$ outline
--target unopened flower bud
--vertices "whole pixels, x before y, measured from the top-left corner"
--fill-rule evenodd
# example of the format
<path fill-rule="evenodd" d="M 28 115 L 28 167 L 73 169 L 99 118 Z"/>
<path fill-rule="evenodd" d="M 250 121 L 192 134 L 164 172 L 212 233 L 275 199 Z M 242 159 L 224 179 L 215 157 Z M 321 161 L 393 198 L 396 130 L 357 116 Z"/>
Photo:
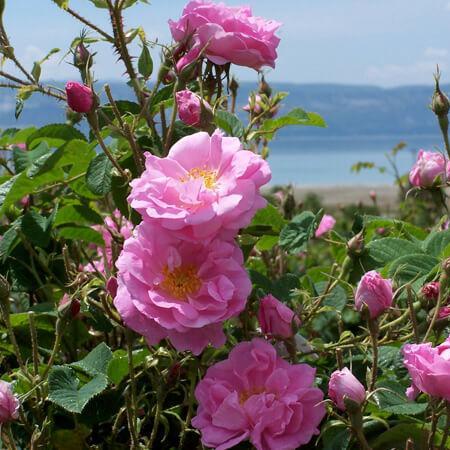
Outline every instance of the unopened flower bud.
<path fill-rule="evenodd" d="M 422 295 L 423 295 L 426 300 L 434 300 L 434 301 L 438 299 L 440 288 L 440 284 L 438 281 L 434 281 L 424 285 L 421 290 Z"/>
<path fill-rule="evenodd" d="M 91 111 L 94 105 L 94 95 L 90 87 L 77 82 L 68 82 L 65 87 L 67 96 L 67 101 L 70 108 L 74 111 L 80 113 L 87 113 Z"/>
<path fill-rule="evenodd" d="M 239 85 L 237 81 L 234 76 L 233 76 L 230 81 L 229 85 L 229 89 L 232 95 L 232 96 L 236 97 L 239 87 Z"/>
<path fill-rule="evenodd" d="M 352 238 L 347 242 L 347 246 L 348 254 L 353 256 L 357 256 L 361 255 L 364 249 L 364 237 L 362 231 L 361 231 Z"/>
<path fill-rule="evenodd" d="M 334 371 L 331 376 L 328 387 L 328 394 L 330 398 L 337 406 L 340 410 L 346 410 L 349 406 L 352 410 L 354 405 L 357 409 L 365 400 L 366 396 L 366 392 L 364 387 L 348 368 L 344 367 L 343 369 Z"/>
<path fill-rule="evenodd" d="M 58 316 L 62 319 L 73 319 L 77 317 L 80 311 L 81 306 L 79 300 L 72 298 L 67 294 L 64 294 L 58 306 Z"/>
<path fill-rule="evenodd" d="M 264 94 L 268 97 L 270 97 L 272 93 L 272 90 L 270 86 L 265 80 L 264 76 L 263 76 L 259 85 L 259 92 L 260 94 Z"/>
<path fill-rule="evenodd" d="M 449 98 L 440 90 L 439 81 L 440 76 L 439 73 L 435 75 L 435 90 L 431 102 L 431 109 L 438 117 L 447 116 L 449 112 L 450 108 Z"/>
<path fill-rule="evenodd" d="M 213 115 L 211 106 L 198 95 L 188 90 L 184 90 L 176 93 L 176 101 L 178 109 L 178 113 L 181 121 L 188 125 L 204 129 L 208 129 L 213 120 Z"/>
<path fill-rule="evenodd" d="M 19 414 L 19 408 L 20 404 L 18 398 L 14 394 L 12 390 L 11 384 L 5 381 L 0 380 L 0 425 L 10 421 L 18 418 Z"/>
<path fill-rule="evenodd" d="M 74 50 L 73 61 L 74 66 L 81 70 L 89 69 L 92 65 L 93 61 L 92 55 L 84 45 L 85 44 L 81 41 Z"/>

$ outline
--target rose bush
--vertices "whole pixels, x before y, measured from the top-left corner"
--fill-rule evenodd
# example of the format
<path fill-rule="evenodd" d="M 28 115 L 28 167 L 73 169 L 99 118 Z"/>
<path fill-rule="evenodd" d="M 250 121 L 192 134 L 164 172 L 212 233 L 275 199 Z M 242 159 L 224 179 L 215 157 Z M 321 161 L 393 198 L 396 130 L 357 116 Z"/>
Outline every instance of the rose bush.
<path fill-rule="evenodd" d="M 43 127 L 9 128 L 0 132 L 0 341 L 1 355 L 0 406 L 1 442 L 7 448 L 83 449 L 88 448 L 138 449 L 255 448 L 263 450 L 324 449 L 450 449 L 449 366 L 450 233 L 445 191 L 447 163 L 443 153 L 420 151 L 409 176 L 397 174 L 397 185 L 404 200 L 396 212 L 381 209 L 376 192 L 370 192 L 370 203 L 329 208 L 325 216 L 316 195 L 298 201 L 292 186 L 269 186 L 271 142 L 283 126 L 326 126 L 320 115 L 297 108 L 285 112 L 285 92 L 275 92 L 261 72 L 255 92 L 242 92 L 233 74 L 236 65 L 258 70 L 276 65 L 279 22 L 254 16 L 249 8 L 197 0 L 188 2 L 179 20 L 167 23 L 174 42 L 157 46 L 162 51 L 160 68 L 155 69 L 151 51 L 155 46 L 142 27 L 125 28 L 124 11 L 146 1 L 91 0 L 91 6 L 107 10 L 111 27 L 101 28 L 76 11 L 75 2 L 54 0 L 55 4 L 89 30 L 74 38 L 65 58 L 72 58 L 75 81 L 59 86 L 41 80 L 45 64 L 57 48 L 30 68 L 17 57 L 3 14 L 13 3 L 0 1 L 0 51 L 4 59 L 3 86 L 16 90 L 16 117 L 20 115 L 30 95 L 47 95 L 67 105 L 66 118 Z M 95 80 L 109 77 L 96 71 L 96 52 L 103 52 L 122 63 L 133 100 L 117 98 L 112 88 Z M 447 130 L 450 102 L 440 88 L 438 74 L 432 104 L 449 154 Z M 403 145 L 397 145 L 390 154 L 392 165 Z"/>

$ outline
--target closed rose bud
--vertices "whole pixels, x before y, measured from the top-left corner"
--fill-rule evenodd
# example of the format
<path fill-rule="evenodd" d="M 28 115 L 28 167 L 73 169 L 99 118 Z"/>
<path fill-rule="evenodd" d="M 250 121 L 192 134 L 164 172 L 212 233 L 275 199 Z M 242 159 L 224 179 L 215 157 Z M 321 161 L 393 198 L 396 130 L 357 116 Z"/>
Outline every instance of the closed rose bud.
<path fill-rule="evenodd" d="M 372 190 L 369 193 L 370 198 L 374 201 L 376 201 L 377 196 L 376 191 Z"/>
<path fill-rule="evenodd" d="M 419 150 L 417 159 L 409 174 L 409 180 L 412 185 L 418 187 L 431 187 L 436 183 L 442 183 L 446 177 L 446 162 L 444 157 L 441 153 Z"/>
<path fill-rule="evenodd" d="M 188 90 L 184 90 L 176 93 L 176 99 L 180 120 L 185 124 L 196 127 L 202 127 L 202 125 L 208 125 L 212 119 L 212 111 L 210 105 L 204 101 L 196 94 Z M 207 120 L 206 116 L 209 115 L 211 120 Z M 201 106 L 203 101 L 203 107 Z"/>
<path fill-rule="evenodd" d="M 74 57 L 73 62 L 74 66 L 78 68 L 79 69 L 84 70 L 91 67 L 93 62 L 92 56 L 85 46 L 83 42 L 80 42 L 77 46 L 74 51 Z"/>
<path fill-rule="evenodd" d="M 0 379 L 0 425 L 18 418 L 19 401 L 12 391 L 11 384 L 4 381 Z"/>
<path fill-rule="evenodd" d="M 433 281 L 428 283 L 422 287 L 421 292 L 425 299 L 430 300 L 437 300 L 439 295 L 440 285 L 441 284 L 437 281 Z"/>
<path fill-rule="evenodd" d="M 77 82 L 68 82 L 65 87 L 67 96 L 67 101 L 70 108 L 74 111 L 80 113 L 87 113 L 91 111 L 93 107 L 94 103 L 94 95 L 91 89 L 87 86 Z"/>
<path fill-rule="evenodd" d="M 445 307 L 441 307 L 438 312 L 438 319 L 440 320 L 448 318 L 450 315 L 450 306 L 443 306 Z"/>
<path fill-rule="evenodd" d="M 106 289 L 112 298 L 116 298 L 115 297 L 117 293 L 118 285 L 117 278 L 112 276 L 112 277 L 109 278 L 106 284 Z"/>
<path fill-rule="evenodd" d="M 435 90 L 432 98 L 431 105 L 432 110 L 438 117 L 447 116 L 449 112 L 450 108 L 450 103 L 449 99 L 441 90 L 439 84 L 439 74 L 437 74 L 435 78 L 436 85 L 435 86 Z"/>
<path fill-rule="evenodd" d="M 355 296 L 355 309 L 362 312 L 364 305 L 368 308 L 371 318 L 373 319 L 377 317 L 392 305 L 393 299 L 393 293 L 391 280 L 382 278 L 378 272 L 374 271 L 368 271 L 361 279 L 358 285 Z"/>
<path fill-rule="evenodd" d="M 334 371 L 331 376 L 328 387 L 328 397 L 336 404 L 339 409 L 344 411 L 346 409 L 345 398 L 352 400 L 356 404 L 360 405 L 365 401 L 366 393 L 364 386 L 360 382 L 346 366 L 343 369 Z"/>
<path fill-rule="evenodd" d="M 409 401 L 415 401 L 415 400 L 420 393 L 419 389 L 412 383 L 411 386 L 406 389 L 405 394 Z"/>
<path fill-rule="evenodd" d="M 263 333 L 273 336 L 278 336 L 284 338 L 291 338 L 294 334 L 293 326 L 300 326 L 300 321 L 293 311 L 273 296 L 269 294 L 261 299 L 257 315 L 260 326 Z"/>
<path fill-rule="evenodd" d="M 334 217 L 330 215 L 326 214 L 322 217 L 318 227 L 315 232 L 315 236 L 316 238 L 320 237 L 333 229 L 335 225 L 336 221 Z"/>
<path fill-rule="evenodd" d="M 60 301 L 58 307 L 58 315 L 62 318 L 67 318 L 71 317 L 73 319 L 77 317 L 80 311 L 81 306 L 79 300 L 75 299 L 71 299 L 68 294 L 64 294 L 64 295 Z"/>
<path fill-rule="evenodd" d="M 260 95 L 257 94 L 248 98 L 248 104 L 243 107 L 243 111 L 244 110 L 255 115 L 261 114 L 262 110 L 262 99 Z"/>

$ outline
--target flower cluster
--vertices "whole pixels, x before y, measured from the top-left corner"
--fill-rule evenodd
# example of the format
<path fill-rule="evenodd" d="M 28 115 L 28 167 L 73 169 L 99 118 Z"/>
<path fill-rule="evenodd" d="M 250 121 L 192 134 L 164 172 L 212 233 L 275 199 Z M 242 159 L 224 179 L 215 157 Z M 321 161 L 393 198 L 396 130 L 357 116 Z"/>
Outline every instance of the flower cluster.
<path fill-rule="evenodd" d="M 252 286 L 244 268 L 242 253 L 233 238 L 240 228 L 248 225 L 256 210 L 264 206 L 265 202 L 258 189 L 270 179 L 269 165 L 259 156 L 243 149 L 238 138 L 225 137 L 217 130 L 212 136 L 203 131 L 183 138 L 174 145 L 165 159 L 146 154 L 146 169 L 140 178 L 133 180 L 129 203 L 143 216 L 143 222 L 138 226 L 134 237 L 127 240 L 118 261 L 118 291 L 114 302 L 125 323 L 131 328 L 145 336 L 151 345 L 167 337 L 178 350 L 190 350 L 198 355 L 209 343 L 219 347 L 226 341 L 221 327 L 224 321 L 239 314 L 244 308 Z"/>

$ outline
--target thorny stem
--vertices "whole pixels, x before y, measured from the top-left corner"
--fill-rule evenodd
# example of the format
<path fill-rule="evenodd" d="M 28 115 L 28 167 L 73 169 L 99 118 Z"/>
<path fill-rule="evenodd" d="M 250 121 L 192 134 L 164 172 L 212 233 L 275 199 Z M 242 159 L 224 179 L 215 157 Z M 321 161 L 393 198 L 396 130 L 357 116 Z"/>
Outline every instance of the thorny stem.
<path fill-rule="evenodd" d="M 188 427 L 189 429 L 191 418 L 192 418 L 194 398 L 194 392 L 196 384 L 197 378 L 197 372 L 198 362 L 196 359 L 195 370 L 193 369 L 191 374 L 190 381 L 190 385 L 188 401 L 188 410 L 186 416 L 185 422 L 183 423 L 182 428 L 180 435 L 179 446 L 180 450 L 183 450 L 184 445 Z"/>
<path fill-rule="evenodd" d="M 127 357 L 129 373 L 131 398 L 130 399 L 129 405 L 127 404 L 128 413 L 130 425 L 130 433 L 132 440 L 132 449 L 139 448 L 139 445 L 137 429 L 137 418 L 136 414 L 137 408 L 137 400 L 135 378 L 135 373 L 133 361 L 133 336 L 130 330 L 126 329 L 125 332 L 127 347 Z"/>
<path fill-rule="evenodd" d="M 369 317 L 368 320 L 368 326 L 370 334 L 371 341 L 372 347 L 372 363 L 371 376 L 369 388 L 369 392 L 372 392 L 374 390 L 377 378 L 378 364 L 378 334 L 379 330 L 376 320 Z M 369 313 L 369 311 L 366 312 Z"/>
<path fill-rule="evenodd" d="M 447 283 L 447 276 L 444 272 L 440 278 L 440 286 L 441 286 L 433 315 L 429 325 L 422 342 L 426 342 L 428 339 L 433 329 L 438 317 L 440 308 L 444 300 L 444 294 Z"/>
<path fill-rule="evenodd" d="M 440 450 L 445 450 L 447 441 L 450 433 L 450 403 L 446 401 L 446 422 L 442 439 L 440 447 Z"/>
<path fill-rule="evenodd" d="M 69 7 L 64 10 L 67 12 L 79 21 L 98 33 L 107 40 L 111 42 L 114 42 L 114 38 L 94 24 L 92 23 L 75 11 Z"/>
<path fill-rule="evenodd" d="M 34 317 L 34 312 L 30 310 L 29 315 L 29 324 L 31 340 L 32 348 L 32 355 L 34 371 L 34 375 L 37 376 L 39 373 L 39 359 L 38 348 L 37 335 Z"/>
<path fill-rule="evenodd" d="M 61 343 L 63 332 L 63 327 L 64 323 L 62 319 L 58 318 L 56 322 L 55 333 L 55 340 L 53 348 L 51 353 L 50 358 L 44 371 L 42 376 L 42 380 L 46 378 L 50 370 L 53 365 Z"/>
<path fill-rule="evenodd" d="M 438 416 L 436 413 L 436 403 L 437 403 L 436 399 L 431 399 L 431 422 L 431 428 L 428 437 L 428 443 L 427 448 L 432 449 L 434 448 L 434 440 L 437 427 Z"/>
<path fill-rule="evenodd" d="M 177 104 L 175 101 L 172 108 L 172 111 L 170 123 L 164 145 L 165 155 L 167 155 L 171 144 L 176 119 L 177 115 Z M 173 94 L 174 99 L 177 91 L 178 91 L 179 83 L 178 81 L 174 83 Z"/>
<path fill-rule="evenodd" d="M 419 336 L 417 318 L 415 312 L 413 300 L 412 295 L 412 291 L 411 286 L 409 283 L 406 287 L 407 294 L 407 298 L 409 310 L 409 313 L 413 330 L 415 342 L 418 343 L 420 342 L 420 338 Z"/>
<path fill-rule="evenodd" d="M 157 390 L 156 397 L 155 413 L 153 425 L 150 437 L 148 444 L 148 449 L 152 449 L 155 442 L 159 425 L 162 408 L 165 398 L 165 394 L 163 385 L 160 385 Z"/>

